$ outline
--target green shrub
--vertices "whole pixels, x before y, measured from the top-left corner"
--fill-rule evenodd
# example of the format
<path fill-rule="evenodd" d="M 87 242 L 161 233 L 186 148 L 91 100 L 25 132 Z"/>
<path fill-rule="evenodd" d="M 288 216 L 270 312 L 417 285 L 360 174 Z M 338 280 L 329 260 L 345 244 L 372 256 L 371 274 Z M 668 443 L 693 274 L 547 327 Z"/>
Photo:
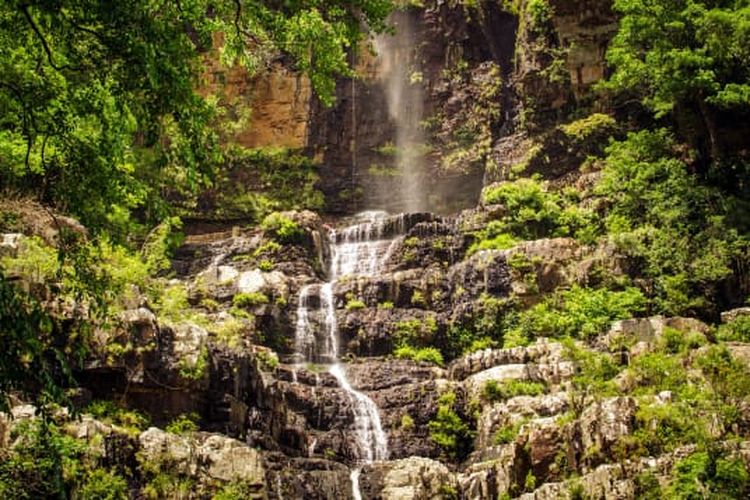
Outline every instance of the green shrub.
<path fill-rule="evenodd" d="M 219 310 L 220 304 L 216 300 L 209 298 L 205 298 L 200 301 L 200 306 L 210 312 L 215 312 Z"/>
<path fill-rule="evenodd" d="M 578 141 L 582 141 L 597 133 L 597 132 L 611 130 L 616 126 L 616 122 L 614 118 L 609 115 L 599 113 L 595 113 L 587 117 L 561 126 L 560 129 L 569 137 Z"/>
<path fill-rule="evenodd" d="M 750 370 L 747 364 L 733 357 L 729 350 L 723 345 L 709 347 L 697 360 L 697 365 L 710 383 L 712 388 L 721 399 L 733 404 L 737 400 L 745 398 L 750 392 Z"/>
<path fill-rule="evenodd" d="M 233 300 L 233 305 L 237 307 L 243 308 L 252 307 L 264 304 L 268 304 L 269 300 L 268 296 L 261 292 L 242 292 L 234 295 Z"/>
<path fill-rule="evenodd" d="M 165 288 L 161 294 L 155 309 L 160 318 L 170 321 L 178 321 L 185 319 L 186 311 L 190 309 L 190 305 L 188 301 L 188 291 L 185 285 L 177 284 Z"/>
<path fill-rule="evenodd" d="M 236 311 L 243 313 L 241 318 L 235 317 L 235 308 L 230 311 L 233 315 L 221 321 L 212 323 L 207 329 L 215 335 L 217 341 L 231 349 L 235 349 L 241 345 L 241 341 L 248 329 L 244 320 L 252 321 L 254 316 L 241 309 Z"/>
<path fill-rule="evenodd" d="M 635 488 L 636 498 L 647 500 L 661 500 L 664 496 L 658 479 L 652 471 L 646 471 L 638 474 L 635 479 Z"/>
<path fill-rule="evenodd" d="M 161 223 L 151 230 L 142 246 L 141 252 L 143 260 L 150 274 L 154 276 L 169 270 L 172 268 L 170 258 L 175 249 L 181 245 L 184 239 L 183 235 L 179 231 L 182 227 L 182 221 L 177 217 L 171 217 L 166 219 Z"/>
<path fill-rule="evenodd" d="M 621 456 L 659 456 L 685 444 L 701 444 L 706 443 L 706 431 L 708 424 L 687 404 L 662 403 L 647 405 L 641 405 L 636 412 L 636 429 L 631 436 L 621 439 L 621 446 L 624 450 Z"/>
<path fill-rule="evenodd" d="M 266 272 L 271 272 L 274 268 L 274 263 L 271 261 L 267 259 L 263 259 L 258 263 L 258 267 L 261 271 Z"/>
<path fill-rule="evenodd" d="M 705 344 L 706 340 L 702 333 L 690 331 L 686 332 L 665 326 L 659 344 L 657 348 L 662 351 L 671 354 L 680 354 L 697 348 Z"/>
<path fill-rule="evenodd" d="M 267 370 L 273 370 L 278 367 L 280 362 L 278 356 L 275 352 L 269 351 L 260 351 L 256 353 L 256 356 L 260 362 L 262 367 Z"/>
<path fill-rule="evenodd" d="M 750 491 L 750 479 L 746 468 L 742 460 L 738 458 L 727 458 L 716 452 L 698 451 L 676 463 L 673 468 L 673 477 L 667 492 L 670 498 L 698 499 L 707 498 L 746 498 Z"/>
<path fill-rule="evenodd" d="M 576 364 L 577 370 L 572 379 L 572 383 L 576 392 L 601 396 L 613 396 L 619 393 L 613 379 L 619 374 L 620 369 L 609 354 L 595 351 L 577 346 L 571 339 L 564 340 L 565 356 Z"/>
<path fill-rule="evenodd" d="M 261 228 L 265 231 L 270 232 L 280 243 L 291 244 L 299 242 L 304 235 L 304 230 L 293 220 L 279 212 L 274 212 L 265 217 L 261 224 Z"/>
<path fill-rule="evenodd" d="M 277 252 L 281 250 L 282 246 L 278 243 L 274 241 L 268 241 L 260 246 L 254 251 L 253 256 L 258 257 L 265 254 L 272 254 Z"/>
<path fill-rule="evenodd" d="M 544 394 L 546 391 L 546 387 L 544 384 L 537 382 L 517 380 L 507 380 L 501 383 L 495 380 L 488 380 L 484 385 L 482 389 L 482 396 L 488 401 L 499 401 L 522 395 L 537 396 Z"/>
<path fill-rule="evenodd" d="M 668 315 L 682 315 L 714 310 L 715 287 L 732 274 L 732 268 L 742 262 L 747 262 L 748 242 L 745 236 L 747 215 L 746 203 L 716 188 L 693 173 L 694 165 L 688 165 L 685 153 L 666 129 L 630 133 L 625 141 L 613 142 L 607 149 L 607 157 L 596 192 L 604 198 L 609 208 L 606 217 L 606 225 L 614 241 L 624 253 L 640 263 L 641 274 L 651 282 L 657 312 Z"/>
<path fill-rule="evenodd" d="M 198 431 L 199 427 L 197 423 L 199 419 L 198 415 L 194 413 L 189 414 L 182 414 L 174 419 L 166 426 L 165 430 L 170 433 L 180 435 L 190 434 Z"/>
<path fill-rule="evenodd" d="M 504 445 L 513 442 L 518 436 L 520 430 L 523 425 L 529 421 L 526 419 L 522 419 L 514 423 L 509 423 L 498 429 L 495 434 L 493 440 L 495 445 Z"/>
<path fill-rule="evenodd" d="M 115 402 L 107 400 L 94 400 L 86 407 L 85 412 L 106 423 L 114 424 L 125 428 L 134 433 L 137 433 L 146 429 L 150 424 L 149 418 L 136 410 L 132 410 L 118 406 Z"/>
<path fill-rule="evenodd" d="M 409 431 L 413 429 L 414 429 L 415 425 L 413 418 L 408 414 L 404 414 L 401 418 L 400 423 L 400 429 L 404 431 Z"/>
<path fill-rule="evenodd" d="M 127 480 L 113 471 L 107 471 L 103 469 L 94 469 L 87 477 L 85 482 L 82 487 L 78 492 L 78 497 L 82 500 L 125 500 L 129 499 L 128 490 Z"/>
<path fill-rule="evenodd" d="M 425 346 L 430 344 L 434 338 L 438 330 L 437 322 L 434 316 L 427 316 L 423 319 L 413 319 L 400 321 L 395 325 L 394 342 L 396 346 L 406 345 L 417 346 Z"/>
<path fill-rule="evenodd" d="M 275 146 L 249 148 L 229 147 L 225 154 L 226 164 L 221 166 L 221 171 L 229 174 L 220 179 L 214 189 L 218 196 L 213 215 L 224 219 L 239 218 L 251 218 L 258 220 L 275 210 L 299 210 L 303 209 L 320 210 L 324 205 L 324 196 L 316 187 L 319 180 L 316 161 L 305 156 L 293 149 Z"/>
<path fill-rule="evenodd" d="M 395 356 L 400 359 L 409 359 L 420 362 L 429 362 L 441 366 L 444 364 L 443 356 L 439 350 L 433 347 L 415 348 L 411 346 L 405 345 L 397 348 L 394 352 Z"/>
<path fill-rule="evenodd" d="M 424 293 L 420 290 L 414 290 L 411 297 L 410 301 L 412 305 L 423 307 L 426 306 L 426 301 L 424 295 Z"/>
<path fill-rule="evenodd" d="M 352 298 L 347 301 L 345 308 L 348 310 L 359 310 L 364 309 L 366 308 L 366 304 L 361 300 L 353 298 Z"/>
<path fill-rule="evenodd" d="M 66 498 L 68 490 L 80 480 L 84 471 L 81 461 L 86 450 L 86 444 L 62 433 L 58 427 L 41 419 L 18 422 L 14 428 L 12 438 L 16 440 L 15 446 L 5 454 L 0 462 L 0 497 L 33 500 L 41 498 Z"/>
<path fill-rule="evenodd" d="M 656 393 L 667 390 L 677 392 L 683 388 L 687 380 L 687 373 L 679 357 L 655 352 L 640 355 L 634 359 L 629 370 L 641 390 L 638 392 Z"/>
<path fill-rule="evenodd" d="M 560 338 L 569 337 L 588 339 L 607 330 L 613 321 L 633 317 L 645 310 L 646 300 L 641 291 L 635 288 L 627 288 L 622 291 L 612 291 L 605 289 L 587 289 L 575 285 L 569 290 L 558 292 L 521 314 L 519 328 L 522 335 L 529 339 L 541 336 Z"/>
<path fill-rule="evenodd" d="M 585 234 L 588 241 L 597 231 L 591 232 L 593 228 L 598 227 L 597 218 L 590 212 L 575 206 L 558 193 L 548 191 L 546 185 L 532 178 L 523 178 L 515 181 L 490 186 L 483 191 L 483 199 L 486 204 L 501 204 L 504 208 L 503 215 L 497 220 L 492 221 L 479 233 L 480 241 L 497 239 L 497 245 L 507 247 L 513 246 L 513 239 L 530 240 L 548 237 L 573 236 L 580 238 Z M 481 246 L 481 242 L 477 246 Z"/>
<path fill-rule="evenodd" d="M 238 480 L 233 480 L 221 488 L 212 498 L 212 500 L 245 500 L 257 497 L 257 485 L 255 485 L 250 482 Z"/>
<path fill-rule="evenodd" d="M 162 471 L 157 468 L 147 467 L 155 470 L 150 470 L 144 475 L 149 478 L 142 491 L 144 497 L 148 500 L 161 500 L 167 498 L 189 498 L 195 492 L 195 480 L 191 478 L 183 477 L 173 471 Z M 145 464 L 141 463 L 142 468 Z"/>
<path fill-rule="evenodd" d="M 463 354 L 468 354 L 479 351 L 487 349 L 495 348 L 499 345 L 496 341 L 491 338 L 487 337 L 480 337 L 472 340 L 471 344 L 464 350 Z"/>
<path fill-rule="evenodd" d="M 536 488 L 537 480 L 532 470 L 529 470 L 525 478 L 524 483 L 524 490 L 527 492 L 533 492 Z"/>
<path fill-rule="evenodd" d="M 438 402 L 438 410 L 434 419 L 428 422 L 428 427 L 431 439 L 436 443 L 450 456 L 455 458 L 459 458 L 465 455 L 471 448 L 474 433 L 469 426 L 455 411 L 456 397 L 455 393 L 451 392 L 446 392 L 439 397 Z"/>
<path fill-rule="evenodd" d="M 407 248 L 415 248 L 419 246 L 420 244 L 420 238 L 415 236 L 416 237 L 411 237 L 404 240 L 403 242 L 403 246 Z"/>
<path fill-rule="evenodd" d="M 179 362 L 179 373 L 181 377 L 191 380 L 200 380 L 206 375 L 208 367 L 208 347 L 202 346 L 195 360 L 192 362 L 186 359 L 181 359 Z"/>
<path fill-rule="evenodd" d="M 385 301 L 381 303 L 379 303 L 377 307 L 380 309 L 393 309 L 394 307 L 394 305 L 392 301 Z"/>
<path fill-rule="evenodd" d="M 48 245 L 39 237 L 33 236 L 23 238 L 19 244 L 19 249 L 15 257 L 6 256 L 0 259 L 0 267 L 7 276 L 18 276 L 35 283 L 51 282 L 62 277 L 58 256 L 58 252 L 55 248 Z"/>
<path fill-rule="evenodd" d="M 487 237 L 482 233 L 480 233 L 480 240 L 471 244 L 467 252 L 467 255 L 472 255 L 477 252 L 483 250 L 503 250 L 512 248 L 518 244 L 518 240 L 508 233 L 501 233 L 491 237 Z"/>
<path fill-rule="evenodd" d="M 719 326 L 717 330 L 717 339 L 725 341 L 750 342 L 750 315 L 744 315 L 738 317 L 732 321 Z"/>

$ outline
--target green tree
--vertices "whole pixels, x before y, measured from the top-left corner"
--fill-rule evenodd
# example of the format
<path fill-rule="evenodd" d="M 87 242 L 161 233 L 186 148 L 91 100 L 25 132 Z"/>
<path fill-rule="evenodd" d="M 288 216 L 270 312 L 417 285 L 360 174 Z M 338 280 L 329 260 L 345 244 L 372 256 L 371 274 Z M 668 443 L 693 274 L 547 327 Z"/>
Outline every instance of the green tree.
<path fill-rule="evenodd" d="M 717 112 L 729 109 L 750 110 L 750 3 L 746 0 L 614 0 L 614 8 L 621 16 L 619 29 L 608 50 L 607 61 L 615 70 L 604 86 L 612 90 L 628 92 L 638 97 L 659 117 L 672 112 L 688 116 L 695 109 L 709 139 L 711 158 L 718 159 L 721 155 L 717 126 Z"/>
<path fill-rule="evenodd" d="M 131 0 L 119 2 L 76 0 L 69 2 L 8 0 L 0 9 L 0 185 L 36 193 L 41 199 L 81 218 L 93 230 L 118 226 L 127 234 L 128 213 L 139 207 L 150 220 L 160 220 L 167 210 L 163 195 L 192 190 L 208 182 L 220 156 L 217 134 L 212 126 L 217 115 L 216 101 L 197 94 L 204 61 L 214 33 L 222 32 L 221 60 L 226 64 L 241 64 L 251 70 L 279 50 L 292 54 L 298 67 L 310 75 L 313 86 L 324 103 L 332 102 L 335 76 L 349 73 L 346 50 L 358 42 L 363 21 L 376 30 L 384 29 L 384 20 L 391 7 L 390 0 L 283 2 L 186 0 L 158 2 Z"/>

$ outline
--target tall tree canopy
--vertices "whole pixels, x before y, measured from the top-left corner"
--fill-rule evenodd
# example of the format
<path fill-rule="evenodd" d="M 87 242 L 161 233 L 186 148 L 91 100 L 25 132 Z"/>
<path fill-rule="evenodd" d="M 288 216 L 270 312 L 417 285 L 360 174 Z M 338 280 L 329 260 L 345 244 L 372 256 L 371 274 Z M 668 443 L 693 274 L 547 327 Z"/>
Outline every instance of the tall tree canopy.
<path fill-rule="evenodd" d="M 200 184 L 218 159 L 217 136 L 210 126 L 217 113 L 215 102 L 197 95 L 204 53 L 211 47 L 213 33 L 223 32 L 222 63 L 243 65 L 251 71 L 269 54 L 281 50 L 293 56 L 299 68 L 310 75 L 313 86 L 324 103 L 332 102 L 335 76 L 348 73 L 346 50 L 358 41 L 362 24 L 381 30 L 392 3 L 388 0 L 323 1 L 317 0 L 252 1 L 244 0 L 130 0 L 112 2 L 97 0 L 7 0 L 0 7 L 0 187 L 33 190 L 44 200 L 78 216 L 93 229 L 123 227 L 132 208 L 146 207 L 154 219 L 161 216 L 160 190 L 165 187 L 191 189 Z"/>
<path fill-rule="evenodd" d="M 711 156 L 715 159 L 722 154 L 717 142 L 716 113 L 731 111 L 750 112 L 750 3 L 746 0 L 614 0 L 614 9 L 622 15 L 619 29 L 608 51 L 607 59 L 614 71 L 606 86 L 613 90 L 633 92 L 659 117 L 674 112 L 695 112 L 700 119 L 710 142 Z"/>

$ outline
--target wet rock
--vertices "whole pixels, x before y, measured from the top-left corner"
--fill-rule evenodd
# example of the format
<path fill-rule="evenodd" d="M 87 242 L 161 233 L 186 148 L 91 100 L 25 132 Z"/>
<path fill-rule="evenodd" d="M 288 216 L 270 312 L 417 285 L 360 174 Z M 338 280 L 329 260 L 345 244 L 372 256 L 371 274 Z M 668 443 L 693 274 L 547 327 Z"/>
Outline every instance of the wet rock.
<path fill-rule="evenodd" d="M 466 295 L 477 299 L 483 292 L 494 296 L 508 296 L 512 290 L 511 270 L 507 262 L 507 254 L 503 251 L 486 250 L 479 252 L 468 259 L 452 267 L 448 274 L 448 279 L 451 286 L 451 296 Z"/>
<path fill-rule="evenodd" d="M 557 423 L 555 418 L 546 418 L 533 421 L 529 426 L 525 447 L 528 453 L 530 467 L 537 481 L 544 482 L 551 480 L 561 472 L 557 463 L 559 454 L 565 457 L 565 448 L 564 431 Z"/>
<path fill-rule="evenodd" d="M 220 435 L 211 435 L 201 442 L 196 451 L 198 459 L 208 477 L 223 481 L 237 480 L 244 481 L 260 489 L 264 486 L 264 471 L 260 454 L 255 450 L 240 442 Z"/>
<path fill-rule="evenodd" d="M 492 381 L 501 382 L 509 380 L 518 380 L 542 382 L 549 386 L 556 385 L 571 377 L 576 372 L 574 363 L 563 358 L 563 350 L 560 344 L 552 343 L 548 344 L 544 339 L 531 346 L 504 350 L 485 350 L 461 359 L 451 366 L 450 373 L 454 376 L 466 376 L 464 385 L 469 393 L 475 397 L 479 396 L 487 382 Z M 486 369 L 486 365 L 495 365 Z"/>
<path fill-rule="evenodd" d="M 172 350 L 176 363 L 181 366 L 195 366 L 198 362 L 204 351 L 207 347 L 208 337 L 208 332 L 203 328 L 193 323 L 185 322 L 172 326 L 173 335 Z"/>

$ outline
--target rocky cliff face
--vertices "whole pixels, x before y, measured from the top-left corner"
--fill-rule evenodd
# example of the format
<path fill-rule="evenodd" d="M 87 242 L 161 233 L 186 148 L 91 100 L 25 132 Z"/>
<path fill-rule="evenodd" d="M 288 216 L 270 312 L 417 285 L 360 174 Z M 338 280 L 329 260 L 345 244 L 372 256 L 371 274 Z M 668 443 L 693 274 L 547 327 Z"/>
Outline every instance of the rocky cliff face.
<path fill-rule="evenodd" d="M 426 206 L 436 213 L 450 213 L 475 205 L 484 180 L 497 180 L 510 157 L 523 158 L 533 145 L 532 137 L 567 119 L 571 110 L 592 106 L 590 86 L 605 74 L 604 53 L 617 25 L 608 1 L 590 0 L 585 3 L 554 0 L 547 16 L 533 17 L 526 2 L 518 2 L 512 11 L 501 2 L 482 2 L 477 6 L 466 6 L 459 2 L 426 2 L 423 8 L 408 7 L 392 16 L 393 24 L 414 27 L 412 44 L 402 48 L 412 87 L 420 88 L 424 144 L 406 153 L 424 156 L 426 172 L 423 181 L 430 196 Z M 403 179 L 396 163 L 397 129 L 388 111 L 388 98 L 383 65 L 371 38 L 351 57 L 359 75 L 356 80 L 342 79 L 338 84 L 336 105 L 326 109 L 310 93 L 309 83 L 281 61 L 249 80 L 239 73 L 213 74 L 213 88 L 220 88 L 235 117 L 251 109 L 249 122 L 236 136 L 240 143 L 249 147 L 282 146 L 301 149 L 320 161 L 320 185 L 329 212 L 345 214 L 372 207 L 397 212 L 404 210 L 399 197 L 392 195 Z"/>
<path fill-rule="evenodd" d="M 617 322 L 586 345 L 540 338 L 529 345 L 503 349 L 485 348 L 461 356 L 459 325 L 477 329 L 484 322 L 510 317 L 509 302 L 532 305 L 558 290 L 595 282 L 605 267 L 612 280 L 629 272 L 628 259 L 609 246 L 586 246 L 566 238 L 528 241 L 507 249 L 467 253 L 473 226 L 497 208 L 485 205 L 453 219 L 417 213 L 383 226 L 382 235 L 395 238 L 380 274 L 343 279 L 333 284 L 333 305 L 348 382 L 376 403 L 389 448 L 389 459 L 363 465 L 358 479 L 362 498 L 565 498 L 583 494 L 594 497 L 635 498 L 642 494 L 644 476 L 666 483 L 675 463 L 694 453 L 688 444 L 666 446 L 649 443 L 651 426 L 664 424 L 645 415 L 674 407 L 677 396 L 668 389 L 654 394 L 639 390 L 640 362 L 675 342 L 675 331 L 690 338 L 684 359 L 693 380 L 708 381 L 703 358 L 711 330 L 697 319 L 656 317 Z M 145 305 L 121 313 L 121 327 L 104 341 L 98 357 L 92 357 L 78 377 L 85 389 L 79 399 L 114 399 L 148 414 L 161 427 L 183 414 L 197 414 L 201 431 L 179 436 L 153 427 L 126 438 L 127 431 L 88 418 L 67 424 L 68 433 L 87 442 L 127 440 L 128 448 L 106 446 L 102 460 L 108 463 L 140 464 L 135 475 L 146 483 L 155 469 L 199 484 L 189 498 L 206 498 L 217 484 L 241 481 L 251 498 L 354 498 L 350 470 L 358 464 L 354 401 L 322 364 L 299 364 L 294 355 L 298 297 L 304 284 L 323 282 L 332 244 L 319 217 L 309 212 L 284 214 L 302 228 L 298 239 L 280 246 L 271 231 L 249 230 L 189 238 L 173 262 L 178 273 L 173 285 L 186 287 L 190 304 L 176 319 L 160 319 Z M 445 364 L 393 357 L 405 335 L 414 343 L 436 347 L 446 355 Z M 750 458 L 746 429 L 750 429 L 750 413 L 742 405 L 733 424 L 739 439 L 721 444 L 732 457 Z M 613 392 L 589 390 L 580 377 L 611 366 Z M 734 344 L 731 351 L 744 360 L 748 345 Z M 726 435 L 717 420 L 716 437 Z M 441 431 L 455 441 L 440 440 Z"/>
<path fill-rule="evenodd" d="M 403 181 L 394 163 L 396 132 L 378 59 L 366 49 L 352 56 L 362 78 L 338 82 L 336 106 L 325 109 L 310 94 L 309 83 L 281 61 L 251 81 L 237 74 L 213 75 L 235 113 L 252 108 L 250 126 L 236 137 L 245 146 L 284 145 L 319 159 L 320 186 L 326 196 L 326 218 L 307 210 L 280 214 L 290 234 L 268 227 L 191 235 L 174 256 L 172 285 L 186 296 L 180 311 L 159 315 L 140 295 L 121 315 L 113 332 L 98 332 L 99 347 L 76 376 L 82 384 L 79 400 L 114 400 L 148 414 L 159 428 L 192 413 L 200 430 L 126 429 L 87 416 L 78 422 L 58 414 L 67 433 L 96 447 L 104 440 L 101 462 L 130 471 L 137 491 L 154 481 L 155 471 L 195 482 L 186 498 L 210 498 L 220 486 L 240 481 L 246 498 L 355 499 L 354 477 L 363 499 L 644 498 L 670 483 L 679 465 L 697 457 L 693 439 L 710 439 L 723 463 L 750 465 L 749 344 L 738 342 L 715 345 L 715 329 L 694 318 L 609 315 L 611 295 L 585 303 L 562 319 L 556 315 L 569 292 L 606 283 L 619 293 L 638 280 L 638 263 L 609 239 L 589 244 L 567 237 L 533 238 L 482 249 L 482 232 L 506 215 L 508 207 L 478 199 L 481 188 L 522 175 L 543 177 L 553 186 L 577 186 L 581 204 L 598 202 L 589 190 L 599 174 L 578 168 L 587 156 L 599 152 L 617 127 L 603 114 L 593 114 L 571 131 L 572 110 L 588 115 L 604 105 L 591 100 L 591 85 L 605 74 L 604 51 L 616 25 L 608 0 L 552 0 L 544 12 L 528 8 L 534 2 L 430 2 L 398 12 L 393 19 L 415 26 L 413 46 L 406 47 L 412 83 L 423 95 L 425 181 L 430 211 L 387 218 L 374 239 L 386 242 L 377 273 L 345 274 L 331 283 L 331 309 L 346 381 L 375 404 L 388 442 L 388 460 L 363 461 L 359 453 L 356 401 L 322 360 L 300 362 L 298 333 L 303 289 L 330 280 L 334 248 L 351 220 L 331 217 L 373 207 L 399 212 L 406 202 L 393 194 Z M 18 407 L 15 422 L 0 420 L 0 444 L 11 445 L 17 419 L 31 418 L 32 408 Z M 583 339 L 573 342 L 547 333 L 573 327 Z M 724 312 L 725 323 L 748 314 L 747 308 Z M 11 253 L 18 237 L 8 234 L 0 249 Z M 325 306 L 319 294 L 305 306 L 318 312 Z M 534 306 L 541 319 L 522 315 Z M 582 332 L 589 315 L 599 322 Z"/>

